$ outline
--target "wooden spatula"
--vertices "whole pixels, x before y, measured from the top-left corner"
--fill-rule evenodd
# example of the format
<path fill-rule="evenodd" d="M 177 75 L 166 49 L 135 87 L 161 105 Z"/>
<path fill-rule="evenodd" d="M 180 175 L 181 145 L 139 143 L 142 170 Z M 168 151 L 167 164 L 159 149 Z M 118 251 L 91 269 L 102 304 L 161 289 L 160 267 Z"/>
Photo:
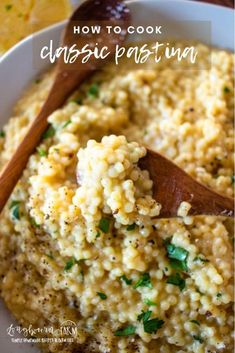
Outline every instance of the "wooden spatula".
<path fill-rule="evenodd" d="M 198 182 L 169 160 L 158 153 L 148 150 L 146 156 L 139 161 L 139 166 L 143 169 L 148 170 L 153 183 L 153 198 L 162 205 L 162 208 L 159 217 L 164 218 L 176 217 L 181 202 L 185 201 L 191 204 L 191 207 L 187 215 L 214 215 L 230 217 L 234 216 L 234 202 L 232 198 L 226 197 L 219 194 Z"/>

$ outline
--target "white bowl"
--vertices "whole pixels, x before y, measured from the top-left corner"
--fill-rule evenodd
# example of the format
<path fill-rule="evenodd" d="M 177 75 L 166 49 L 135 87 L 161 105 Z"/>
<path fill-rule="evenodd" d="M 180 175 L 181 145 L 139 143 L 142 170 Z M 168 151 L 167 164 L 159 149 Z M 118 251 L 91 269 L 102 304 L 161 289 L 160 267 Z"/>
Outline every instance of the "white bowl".
<path fill-rule="evenodd" d="M 133 1 L 128 1 L 133 17 L 133 23 L 136 25 L 162 25 L 167 31 L 167 37 L 173 37 L 177 34 L 178 38 L 191 38 L 222 48 L 233 50 L 234 46 L 233 24 L 234 16 L 233 10 L 218 6 L 191 1 L 171 0 L 135 0 Z M 0 129 L 8 119 L 11 114 L 13 106 L 29 83 L 43 70 L 49 65 L 48 61 L 40 60 L 39 53 L 42 47 L 48 43 L 52 38 L 56 46 L 59 42 L 61 32 L 67 22 L 63 22 L 58 24 L 30 36 L 18 44 L 0 59 L 0 95 L 1 99 L 0 110 Z M 0 302 L 1 352 L 6 353 L 31 353 L 39 351 L 28 344 L 16 344 L 11 342 L 11 338 L 6 331 L 10 324 L 14 322 L 11 316 Z M 199 21 L 199 23 L 193 23 L 189 21 Z M 211 36 L 208 34 L 211 30 Z"/>

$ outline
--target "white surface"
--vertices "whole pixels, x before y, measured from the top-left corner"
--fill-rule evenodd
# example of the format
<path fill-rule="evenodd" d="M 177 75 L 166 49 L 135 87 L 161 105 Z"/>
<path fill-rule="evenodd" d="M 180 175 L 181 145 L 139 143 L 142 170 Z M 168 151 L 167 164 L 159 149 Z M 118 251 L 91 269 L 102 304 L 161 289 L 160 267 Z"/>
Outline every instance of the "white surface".
<path fill-rule="evenodd" d="M 211 44 L 215 46 L 232 50 L 234 45 L 233 28 L 234 14 L 233 10 L 221 7 L 197 2 L 176 0 L 136 0 L 132 1 L 128 1 L 133 17 L 134 24 L 157 25 L 163 25 L 169 29 L 168 35 L 178 35 L 178 37 L 191 37 L 205 42 L 209 42 L 204 33 L 203 26 L 208 24 L 201 22 L 202 26 L 188 26 L 187 21 L 209 21 L 211 25 Z M 53 26 L 29 37 L 17 45 L 1 58 L 0 63 L 0 128 L 6 122 L 10 115 L 14 104 L 21 95 L 24 89 L 41 71 L 47 67 L 48 63 L 39 60 L 38 53 L 42 46 L 48 44 L 48 39 L 53 39 L 55 43 L 59 43 L 60 34 L 65 22 Z M 14 321 L 1 303 L 0 306 L 0 353 L 33 353 L 38 351 L 28 344 L 24 345 L 11 343 L 10 337 L 6 334 L 6 329 Z M 72 0 L 76 4 L 78 0 Z M 35 63 L 35 57 L 38 58 Z"/>

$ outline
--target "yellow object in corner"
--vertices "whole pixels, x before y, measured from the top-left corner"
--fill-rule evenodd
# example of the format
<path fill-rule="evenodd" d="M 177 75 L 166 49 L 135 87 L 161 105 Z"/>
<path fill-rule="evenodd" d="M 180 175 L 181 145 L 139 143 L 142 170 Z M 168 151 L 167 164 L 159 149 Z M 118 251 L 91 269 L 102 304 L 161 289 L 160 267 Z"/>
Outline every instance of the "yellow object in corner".
<path fill-rule="evenodd" d="M 71 12 L 71 5 L 69 0 L 0 0 L 0 54 L 2 54 L 19 41 L 28 35 L 43 28 L 67 18 Z"/>

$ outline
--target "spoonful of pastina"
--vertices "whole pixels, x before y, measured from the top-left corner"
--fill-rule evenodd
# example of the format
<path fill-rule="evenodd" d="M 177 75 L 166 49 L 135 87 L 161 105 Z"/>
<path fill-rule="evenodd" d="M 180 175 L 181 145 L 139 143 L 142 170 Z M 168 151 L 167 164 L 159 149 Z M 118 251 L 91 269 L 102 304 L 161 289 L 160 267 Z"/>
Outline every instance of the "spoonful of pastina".
<path fill-rule="evenodd" d="M 85 53 L 72 63 L 67 64 L 62 56 L 58 59 L 55 79 L 48 96 L 38 115 L 33 122 L 24 138 L 5 167 L 0 175 L 0 213 L 21 176 L 30 156 L 35 150 L 48 126 L 47 117 L 62 105 L 72 92 L 76 88 L 95 71 L 103 66 L 106 61 L 114 54 L 116 46 L 122 44 L 126 38 L 127 28 L 130 23 L 130 14 L 129 10 L 121 0 L 88 0 L 77 8 L 67 23 L 62 39 L 62 47 L 66 48 L 70 48 L 76 44 L 77 48 L 81 50 L 84 46 L 89 45 L 89 48 L 94 48 L 98 44 L 100 48 L 106 47 L 110 55 L 106 58 L 98 58 L 91 56 L 89 60 L 84 63 Z M 101 29 L 100 33 L 81 35 L 74 33 L 74 26 L 93 25 L 101 24 Z M 118 25 L 122 28 L 121 34 L 109 34 L 105 29 L 105 25 L 115 26 Z"/>

